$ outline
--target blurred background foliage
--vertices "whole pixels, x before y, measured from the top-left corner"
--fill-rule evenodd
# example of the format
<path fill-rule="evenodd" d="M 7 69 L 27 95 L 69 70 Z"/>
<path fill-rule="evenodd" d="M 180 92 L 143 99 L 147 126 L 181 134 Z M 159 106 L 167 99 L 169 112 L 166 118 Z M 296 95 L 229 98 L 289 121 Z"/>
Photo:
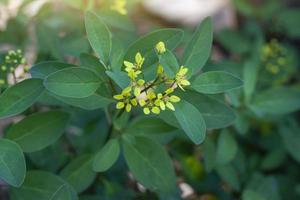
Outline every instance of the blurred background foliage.
<path fill-rule="evenodd" d="M 300 132 L 299 115 L 297 111 L 300 107 L 299 53 L 300 37 L 300 14 L 299 1 L 267 0 L 233 0 L 221 2 L 223 6 L 210 10 L 216 25 L 215 29 L 213 55 L 203 71 L 221 70 L 230 72 L 244 80 L 244 87 L 227 92 L 223 103 L 232 106 L 236 114 L 235 124 L 227 128 L 210 131 L 203 145 L 193 146 L 184 136 L 180 135 L 165 124 L 150 128 L 146 135 L 166 145 L 175 166 L 179 185 L 178 193 L 170 197 L 147 191 L 129 175 L 123 157 L 109 172 L 98 174 L 85 174 L 84 168 L 79 172 L 84 179 L 73 184 L 82 191 L 80 200 L 107 199 L 178 199 L 223 200 L 235 199 L 252 200 L 300 200 Z M 169 1 L 127 1 L 126 9 L 127 15 L 112 8 L 114 1 L 94 0 L 41 0 L 37 1 L 29 0 L 0 0 L 0 64 L 4 67 L 5 56 L 9 50 L 21 49 L 26 59 L 26 65 L 31 66 L 42 61 L 56 60 L 77 64 L 80 54 L 84 52 L 92 52 L 85 34 L 84 21 L 84 11 L 93 9 L 113 31 L 113 39 L 127 42 L 124 44 L 120 42 L 114 47 L 116 54 L 124 52 L 126 46 L 132 42 L 137 36 L 159 27 L 179 27 L 184 28 L 186 40 L 190 38 L 195 25 L 193 21 L 201 22 L 201 10 L 192 22 L 185 23 L 186 16 L 182 19 L 172 17 L 166 9 L 159 11 L 156 6 L 166 2 L 171 9 L 176 0 L 171 5 Z M 78 109 L 69 110 L 76 116 L 65 136 L 53 145 L 41 151 L 26 154 L 28 169 L 39 169 L 51 171 L 64 177 L 71 166 L 83 165 L 90 154 L 100 149 L 104 143 L 108 129 L 104 112 L 100 110 L 89 112 Z M 0 91 L 13 84 L 12 74 L 17 76 L 15 81 L 23 79 L 22 73 L 18 72 L 18 67 L 24 69 L 24 63 L 17 62 L 13 70 L 0 70 L 0 79 L 5 80 L 5 84 L 0 84 Z M 0 184 L 0 199 L 5 199 L 9 192 L 5 184 Z M 48 98 L 41 98 L 40 102 L 46 101 L 55 107 L 60 103 Z M 11 121 L 1 121 L 0 125 L 4 134 Z M 222 22 L 228 15 L 221 12 L 225 7 L 230 12 L 228 19 Z M 181 12 L 189 14 L 189 10 L 181 6 Z M 177 53 L 182 54 L 182 47 L 178 47 Z M 27 112 L 31 113 L 37 108 L 33 108 Z M 123 122 L 116 122 L 121 128 Z M 212 94 L 210 98 L 218 98 Z"/>

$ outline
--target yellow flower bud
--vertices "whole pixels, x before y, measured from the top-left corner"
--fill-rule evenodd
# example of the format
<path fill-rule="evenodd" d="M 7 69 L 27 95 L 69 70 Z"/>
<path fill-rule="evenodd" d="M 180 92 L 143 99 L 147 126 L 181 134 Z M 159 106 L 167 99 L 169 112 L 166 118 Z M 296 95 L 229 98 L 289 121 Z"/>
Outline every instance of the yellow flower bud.
<path fill-rule="evenodd" d="M 165 92 L 166 94 L 170 94 L 174 92 L 174 89 L 172 88 L 168 88 Z"/>
<path fill-rule="evenodd" d="M 156 49 L 159 54 L 162 54 L 166 52 L 166 50 L 164 42 L 161 41 L 156 44 Z"/>
<path fill-rule="evenodd" d="M 163 73 L 164 71 L 164 69 L 162 65 L 158 65 L 157 70 L 157 74 L 159 75 Z"/>
<path fill-rule="evenodd" d="M 127 103 L 129 104 L 126 104 L 126 109 L 125 107 L 126 112 L 130 112 L 132 107 L 131 104 Z"/>
<path fill-rule="evenodd" d="M 130 101 L 133 106 L 137 106 L 137 100 L 135 99 L 133 99 Z"/>
<path fill-rule="evenodd" d="M 120 109 L 124 108 L 125 105 L 124 102 L 118 102 L 116 105 L 117 110 L 118 109 Z"/>
<path fill-rule="evenodd" d="M 161 109 L 161 110 L 165 110 L 165 103 L 162 101 L 160 101 L 160 105 L 159 105 Z"/>
<path fill-rule="evenodd" d="M 147 107 L 143 109 L 143 111 L 146 115 L 150 114 L 150 109 Z"/>
<path fill-rule="evenodd" d="M 166 105 L 169 109 L 175 111 L 175 109 L 172 103 L 168 102 L 167 101 Z"/>
<path fill-rule="evenodd" d="M 190 82 L 187 80 L 181 80 L 180 83 L 181 85 L 186 86 L 190 85 Z"/>
<path fill-rule="evenodd" d="M 160 112 L 160 111 L 159 107 L 154 107 L 151 109 L 152 113 L 157 114 L 161 113 Z"/>
<path fill-rule="evenodd" d="M 118 95 L 114 95 L 113 98 L 117 100 L 122 100 L 124 98 L 123 95 L 119 94 Z"/>
<path fill-rule="evenodd" d="M 144 61 L 144 59 L 140 53 L 138 52 L 135 57 L 135 61 L 137 65 L 138 69 L 140 69 L 141 68 Z"/>
<path fill-rule="evenodd" d="M 178 96 L 172 95 L 169 99 L 170 101 L 176 103 L 180 101 L 180 98 Z"/>
<path fill-rule="evenodd" d="M 140 95 L 141 91 L 141 89 L 137 87 L 134 89 L 134 94 L 136 97 Z"/>
<path fill-rule="evenodd" d="M 146 103 L 145 100 L 141 99 L 140 101 L 139 99 L 139 104 L 141 107 L 145 106 Z"/>
<path fill-rule="evenodd" d="M 143 86 L 145 83 L 146 82 L 142 79 L 139 79 L 137 82 L 137 83 L 139 86 Z"/>

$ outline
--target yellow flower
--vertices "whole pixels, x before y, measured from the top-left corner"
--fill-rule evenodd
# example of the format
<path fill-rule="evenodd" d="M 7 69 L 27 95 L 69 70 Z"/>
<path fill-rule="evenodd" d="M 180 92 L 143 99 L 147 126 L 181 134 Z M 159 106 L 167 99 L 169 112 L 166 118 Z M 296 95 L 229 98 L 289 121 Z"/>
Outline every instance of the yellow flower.
<path fill-rule="evenodd" d="M 128 78 L 129 76 L 131 80 L 135 80 L 138 76 L 140 73 L 141 75 L 141 71 L 140 70 L 134 71 L 136 70 L 130 70 L 128 73 Z"/>
<path fill-rule="evenodd" d="M 138 76 L 138 75 L 142 73 L 141 69 L 144 61 L 144 59 L 140 53 L 138 52 L 135 57 L 135 63 L 132 63 L 128 61 L 124 61 L 123 63 L 125 66 L 125 70 L 128 74 L 128 76 L 132 79 L 130 80 L 135 80 Z"/>
<path fill-rule="evenodd" d="M 130 112 L 132 107 L 137 105 L 137 100 L 135 99 L 131 99 L 131 94 L 132 88 L 130 87 L 126 87 L 128 88 L 123 89 L 121 93 L 121 94 L 114 95 L 113 98 L 120 101 L 116 104 L 116 108 L 119 109 L 123 109 L 125 106 L 125 110 L 128 112 Z"/>
<path fill-rule="evenodd" d="M 126 5 L 127 4 L 126 0 L 115 0 L 111 6 L 111 9 L 118 12 L 118 13 L 122 15 L 126 15 L 127 14 Z"/>
<path fill-rule="evenodd" d="M 166 50 L 164 42 L 161 41 L 156 44 L 156 49 L 159 54 L 162 54 L 166 52 Z"/>
<path fill-rule="evenodd" d="M 190 85 L 190 82 L 186 79 L 186 75 L 188 71 L 188 68 L 187 68 L 183 66 L 181 66 L 178 72 L 175 77 L 175 80 L 178 87 L 184 91 L 183 87 Z"/>

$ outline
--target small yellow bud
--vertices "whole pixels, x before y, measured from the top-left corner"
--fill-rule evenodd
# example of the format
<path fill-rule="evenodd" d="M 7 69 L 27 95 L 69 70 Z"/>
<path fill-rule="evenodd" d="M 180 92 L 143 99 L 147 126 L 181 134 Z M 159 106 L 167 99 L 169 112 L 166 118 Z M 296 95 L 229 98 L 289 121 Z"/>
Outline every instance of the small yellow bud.
<path fill-rule="evenodd" d="M 130 86 L 128 88 L 127 86 L 124 90 L 123 88 L 122 95 L 126 95 L 130 94 L 130 93 L 132 89 Z"/>
<path fill-rule="evenodd" d="M 126 15 L 127 14 L 126 5 L 127 4 L 126 0 L 115 0 L 111 7 L 110 7 L 111 9 L 116 11 L 117 12 L 122 15 Z"/>
<path fill-rule="evenodd" d="M 134 94 L 136 97 L 140 95 L 141 91 L 141 89 L 137 87 L 134 89 Z"/>
<path fill-rule="evenodd" d="M 154 107 L 151 109 L 152 113 L 157 114 L 161 113 L 160 112 L 160 111 L 159 107 Z"/>
<path fill-rule="evenodd" d="M 190 85 L 190 82 L 187 80 L 181 80 L 180 83 L 181 85 L 186 86 Z"/>
<path fill-rule="evenodd" d="M 147 107 L 143 109 L 143 111 L 146 115 L 150 114 L 150 109 Z"/>
<path fill-rule="evenodd" d="M 135 57 L 135 61 L 137 65 L 138 69 L 140 69 L 141 68 L 144 61 L 144 59 L 141 54 L 141 53 L 138 52 Z"/>
<path fill-rule="evenodd" d="M 113 98 L 117 100 L 122 100 L 124 98 L 123 95 L 119 94 L 118 95 L 114 95 Z"/>
<path fill-rule="evenodd" d="M 162 101 L 160 101 L 160 105 L 159 105 L 161 109 L 161 110 L 165 110 L 165 103 Z"/>
<path fill-rule="evenodd" d="M 132 107 L 131 104 L 127 103 L 129 104 L 126 104 L 126 109 L 125 107 L 126 112 L 130 112 Z"/>
<path fill-rule="evenodd" d="M 161 41 L 156 44 L 156 49 L 159 54 L 162 54 L 166 52 L 166 50 L 164 42 Z"/>
<path fill-rule="evenodd" d="M 123 62 L 126 68 L 124 69 L 128 72 L 134 68 L 134 64 L 130 62 L 126 61 Z"/>
<path fill-rule="evenodd" d="M 164 69 L 162 65 L 158 65 L 157 70 L 157 74 L 159 75 L 163 73 L 164 71 Z"/>
<path fill-rule="evenodd" d="M 118 102 L 116 105 L 117 110 L 118 109 L 120 109 L 124 108 L 125 105 L 124 102 Z"/>
<path fill-rule="evenodd" d="M 141 99 L 140 101 L 139 99 L 139 105 L 142 107 L 146 105 L 146 104 L 145 100 Z"/>
<path fill-rule="evenodd" d="M 174 89 L 172 88 L 168 88 L 165 92 L 166 94 L 170 94 L 174 92 Z"/>
<path fill-rule="evenodd" d="M 145 83 L 146 82 L 142 79 L 139 79 L 137 82 L 137 83 L 139 86 L 143 86 Z"/>
<path fill-rule="evenodd" d="M 175 103 L 180 101 L 180 98 L 178 96 L 172 95 L 169 99 L 170 101 Z"/>
<path fill-rule="evenodd" d="M 185 76 L 188 71 L 188 68 L 187 68 L 183 66 L 181 66 L 179 72 L 176 74 L 179 76 Z"/>
<path fill-rule="evenodd" d="M 172 103 L 168 102 L 167 101 L 166 105 L 169 109 L 175 111 L 175 109 Z"/>
<path fill-rule="evenodd" d="M 133 99 L 130 101 L 133 106 L 137 106 L 137 104 L 138 104 L 136 99 Z"/>

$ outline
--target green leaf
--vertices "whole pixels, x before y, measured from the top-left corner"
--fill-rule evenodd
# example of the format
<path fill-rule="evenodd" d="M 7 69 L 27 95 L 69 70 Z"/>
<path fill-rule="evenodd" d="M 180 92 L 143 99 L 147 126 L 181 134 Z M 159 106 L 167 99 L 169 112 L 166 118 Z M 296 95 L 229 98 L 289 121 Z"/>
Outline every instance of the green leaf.
<path fill-rule="evenodd" d="M 81 108 L 87 110 L 96 110 L 94 109 L 104 108 L 114 101 L 113 100 L 102 96 L 101 92 L 102 92 L 99 88 L 95 93 L 90 96 L 83 98 L 75 98 L 63 97 L 52 94 L 50 95 L 61 101 L 72 106 Z"/>
<path fill-rule="evenodd" d="M 176 56 L 169 50 L 166 51 L 166 52 L 161 55 L 159 55 L 160 61 L 160 63 L 164 68 L 165 73 L 170 77 L 174 77 L 178 70 L 179 70 L 179 65 Z"/>
<path fill-rule="evenodd" d="M 278 23 L 281 28 L 282 33 L 286 34 L 290 37 L 295 39 L 300 37 L 300 29 L 299 24 L 300 10 L 299 8 L 295 8 L 293 9 L 289 8 L 284 10 L 283 11 L 278 13 Z"/>
<path fill-rule="evenodd" d="M 300 163 L 300 153 L 299 155 L 300 149 L 300 127 L 295 120 L 292 120 L 288 119 L 290 120 L 285 120 L 281 123 L 279 128 L 279 132 L 284 144 L 284 146 L 287 151 L 292 157 L 293 158 Z"/>
<path fill-rule="evenodd" d="M 121 40 L 117 39 L 118 38 L 113 38 L 112 46 L 111 59 L 111 63 L 110 65 L 113 71 L 121 71 L 123 64 L 123 60 L 125 53 L 126 50 L 124 45 Z"/>
<path fill-rule="evenodd" d="M 119 141 L 116 139 L 110 139 L 105 145 L 95 156 L 93 160 L 93 170 L 97 172 L 102 172 L 106 171 L 116 162 L 119 157 L 120 152 L 120 148 Z"/>
<path fill-rule="evenodd" d="M 235 191 L 239 191 L 240 187 L 240 180 L 239 175 L 236 169 L 231 165 L 218 165 L 216 168 L 216 170 L 218 174 L 224 182 L 228 183 Z"/>
<path fill-rule="evenodd" d="M 130 82 L 130 80 L 126 73 L 124 72 L 119 71 L 119 72 L 106 71 L 106 74 L 122 89 L 123 89 L 129 86 Z"/>
<path fill-rule="evenodd" d="M 83 53 L 84 54 L 80 54 L 80 58 L 81 66 L 84 68 L 90 69 L 92 71 L 96 74 L 101 78 L 102 82 L 104 82 L 108 80 L 108 78 L 105 72 L 106 70 L 106 68 L 104 64 L 99 61 L 97 57 L 94 56 L 89 54 Z"/>
<path fill-rule="evenodd" d="M 222 93 L 235 88 L 241 87 L 244 83 L 238 78 L 229 73 L 222 71 L 210 71 L 212 72 L 208 72 L 204 73 L 197 77 L 195 79 L 192 83 L 192 87 L 197 91 L 201 93 L 212 94 Z"/>
<path fill-rule="evenodd" d="M 192 38 L 187 45 L 186 49 L 185 49 L 183 57 L 182 62 L 185 66 L 189 68 L 189 74 L 194 74 L 200 71 L 203 67 L 209 58 L 212 46 L 213 36 L 213 29 L 212 22 L 211 18 L 206 18 L 199 26 L 194 34 Z"/>
<path fill-rule="evenodd" d="M 205 168 L 207 172 L 210 172 L 215 168 L 216 164 L 216 146 L 213 139 L 211 137 L 207 137 L 204 142 L 203 144 L 204 162 Z"/>
<path fill-rule="evenodd" d="M 77 192 L 78 193 L 80 193 L 88 188 L 93 182 L 96 177 L 96 173 L 92 170 L 92 160 L 93 156 L 89 155 L 81 155 L 73 160 L 61 171 L 60 176 L 70 184 Z"/>
<path fill-rule="evenodd" d="M 243 86 L 246 102 L 250 102 L 251 99 L 254 92 L 257 80 L 258 70 L 259 63 L 254 60 L 248 60 L 244 65 L 243 69 L 243 73 L 244 87 Z"/>
<path fill-rule="evenodd" d="M 144 55 L 153 53 L 155 56 L 155 46 L 158 42 L 163 41 L 165 44 L 167 49 L 172 50 L 176 47 L 181 40 L 183 36 L 183 31 L 179 29 L 169 28 L 165 29 L 162 29 L 154 31 L 143 36 L 137 40 L 130 46 L 125 55 L 125 60 L 130 61 L 134 61 L 135 56 L 137 52 L 140 52 L 144 57 Z M 154 64 L 153 62 L 150 64 Z"/>
<path fill-rule="evenodd" d="M 76 191 L 65 181 L 59 177 L 53 174 L 47 172 L 41 171 L 31 171 L 27 172 L 25 181 L 21 188 L 17 189 L 11 189 L 11 199 L 14 200 L 21 200 L 19 199 L 26 200 L 77 200 Z"/>
<path fill-rule="evenodd" d="M 228 51 L 234 53 L 241 54 L 245 53 L 249 51 L 252 45 L 251 46 L 251 41 L 244 35 L 240 32 L 235 30 L 227 29 L 220 31 L 217 36 L 217 41 Z"/>
<path fill-rule="evenodd" d="M 109 59 L 112 44 L 111 39 L 111 34 L 108 28 L 107 27 L 98 16 L 91 12 L 87 12 L 85 15 L 85 25 L 88 39 L 91 45 L 94 50 L 99 56 L 101 60 L 105 63 L 107 63 Z"/>
<path fill-rule="evenodd" d="M 245 190 L 242 195 L 242 200 L 267 200 L 262 196 L 261 195 L 261 194 L 257 192 L 250 190 Z"/>
<path fill-rule="evenodd" d="M 154 117 L 150 117 L 144 116 L 145 117 L 140 117 L 133 121 L 132 124 L 130 124 L 126 131 L 126 133 L 133 134 L 143 134 L 145 135 L 156 134 L 167 133 L 176 130 L 176 128 L 172 126 L 171 126 L 162 120 L 158 118 Z"/>
<path fill-rule="evenodd" d="M 26 167 L 25 160 L 22 150 L 19 146 L 19 145 L 12 141 L 5 139 L 0 139 L 0 178 L 6 182 L 7 183 L 15 187 L 17 187 L 21 186 L 25 178 L 26 171 Z"/>
<path fill-rule="evenodd" d="M 289 88 L 284 87 L 281 87 L 277 88 L 272 88 L 268 90 L 259 93 L 255 96 L 253 101 L 250 106 L 250 107 L 257 115 L 272 114 L 285 114 L 296 111 L 300 108 L 300 91 Z"/>
<path fill-rule="evenodd" d="M 218 142 L 216 156 L 216 160 L 217 164 L 222 165 L 228 164 L 230 162 L 234 159 L 238 151 L 238 148 L 237 143 L 234 137 L 230 134 L 228 130 L 224 129 L 220 134 L 219 139 L 218 137 Z"/>
<path fill-rule="evenodd" d="M 183 100 L 176 104 L 176 108 L 174 112 L 175 116 L 179 123 L 182 129 L 187 135 L 195 144 L 199 144 L 202 143 L 205 137 L 206 133 L 206 127 L 205 122 L 201 114 L 196 107 L 189 103 Z"/>
<path fill-rule="evenodd" d="M 95 93 L 95 91 L 99 88 L 101 81 L 100 79 L 94 72 L 84 68 L 76 67 L 73 67 L 65 69 L 53 73 L 46 77 L 44 81 L 44 85 L 46 89 L 55 94 L 59 96 L 75 98 L 82 98 L 90 96 Z"/>
<path fill-rule="evenodd" d="M 44 79 L 50 74 L 63 69 L 71 67 L 76 67 L 76 65 L 65 63 L 60 62 L 56 61 L 45 61 L 47 62 L 42 62 L 35 65 L 30 68 L 30 72 L 32 77 L 35 78 Z"/>
<path fill-rule="evenodd" d="M 49 111 L 47 112 L 37 113 L 29 116 L 25 118 L 19 122 L 13 125 L 8 131 L 6 137 L 14 141 L 20 145 L 24 152 L 32 152 L 40 150 L 48 146 L 56 141 L 62 134 L 70 118 L 69 114 L 61 111 Z"/>
<path fill-rule="evenodd" d="M 233 110 L 220 101 L 217 100 L 209 96 L 192 91 L 186 90 L 188 91 L 180 93 L 183 98 L 187 101 L 194 105 L 201 113 L 204 119 L 206 126 L 207 129 L 211 129 L 224 128 L 234 123 L 236 116 Z"/>
<path fill-rule="evenodd" d="M 44 90 L 43 83 L 42 85 L 42 80 L 36 79 L 28 79 L 16 84 L 5 90 L 3 94 L 1 94 L 0 99 L 1 104 L 0 105 L 0 119 L 10 117 L 21 113 L 31 106 L 38 98 L 42 93 Z"/>
<path fill-rule="evenodd" d="M 149 138 L 139 136 L 137 137 L 133 137 L 129 135 L 124 135 L 123 140 L 123 144 L 124 154 L 127 164 L 133 175 L 141 184 L 153 191 L 172 192 L 175 188 L 176 181 L 175 174 L 170 157 L 168 155 L 161 145 L 153 141 Z"/>

